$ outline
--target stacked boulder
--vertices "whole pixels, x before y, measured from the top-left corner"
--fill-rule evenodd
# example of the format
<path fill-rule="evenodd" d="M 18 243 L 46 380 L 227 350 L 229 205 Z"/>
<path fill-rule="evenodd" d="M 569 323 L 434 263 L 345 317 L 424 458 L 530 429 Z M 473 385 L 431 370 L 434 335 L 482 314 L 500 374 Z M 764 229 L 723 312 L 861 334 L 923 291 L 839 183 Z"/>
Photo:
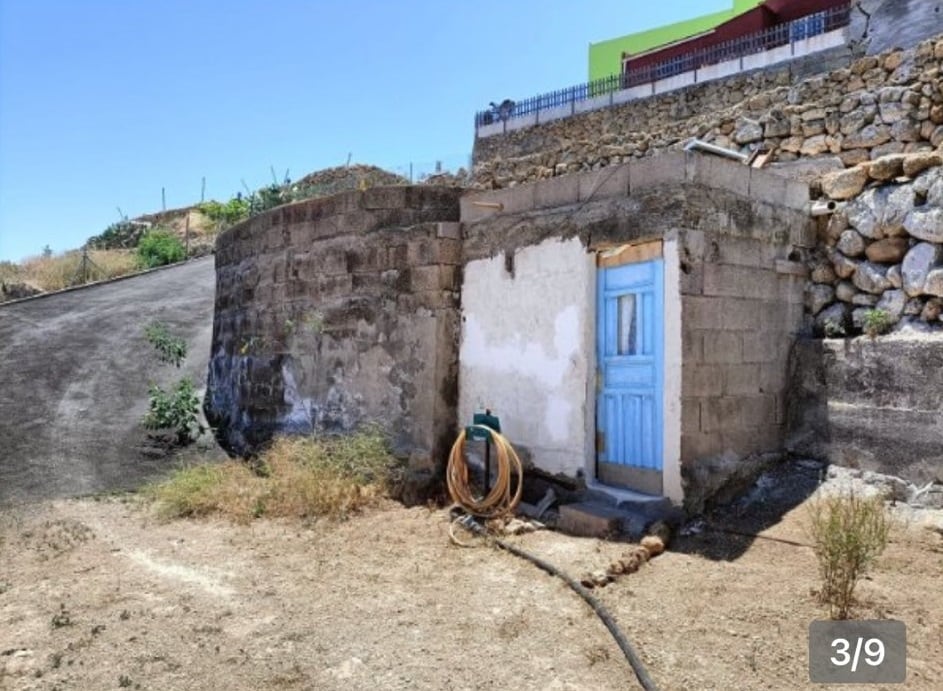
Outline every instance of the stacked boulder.
<path fill-rule="evenodd" d="M 882 325 L 887 328 L 908 324 L 924 329 L 942 328 L 943 298 L 943 154 L 937 151 L 906 154 L 890 154 L 822 177 L 822 191 L 829 199 L 845 204 L 836 213 L 823 219 L 820 227 L 821 243 L 811 268 L 811 279 L 806 290 L 806 308 L 813 318 L 816 332 L 827 335 L 851 334 L 863 329 L 871 314 L 878 312 Z"/>

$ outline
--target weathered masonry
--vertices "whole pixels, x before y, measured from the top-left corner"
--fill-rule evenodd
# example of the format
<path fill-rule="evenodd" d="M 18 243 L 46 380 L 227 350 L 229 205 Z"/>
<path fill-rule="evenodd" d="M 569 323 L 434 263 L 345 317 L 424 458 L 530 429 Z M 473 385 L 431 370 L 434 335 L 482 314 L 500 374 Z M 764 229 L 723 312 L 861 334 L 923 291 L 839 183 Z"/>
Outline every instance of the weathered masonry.
<path fill-rule="evenodd" d="M 789 348 L 803 321 L 804 254 L 815 242 L 806 185 L 708 155 L 679 153 L 499 191 L 465 194 L 455 189 L 414 187 L 379 188 L 281 207 L 228 231 L 219 241 L 217 305 L 206 408 L 227 447 L 249 454 L 277 433 L 350 430 L 368 420 L 385 424 L 419 476 L 431 477 L 442 467 L 457 429 L 486 407 L 498 414 L 508 437 L 543 474 L 582 478 L 591 487 L 632 489 L 698 507 L 718 483 L 783 445 Z"/>
<path fill-rule="evenodd" d="M 665 496 L 696 510 L 723 481 L 783 447 L 789 352 L 803 319 L 804 255 L 816 243 L 807 185 L 711 156 L 677 153 L 497 191 L 468 194 L 462 200 L 464 255 L 458 420 L 486 406 L 500 415 L 507 437 L 528 451 L 534 465 L 547 473 L 582 477 L 595 489 L 624 488 Z"/>
<path fill-rule="evenodd" d="M 366 421 L 380 422 L 393 433 L 397 449 L 410 459 L 414 470 L 428 469 L 446 455 L 454 435 L 456 398 L 458 310 L 460 279 L 459 189 L 428 187 L 383 187 L 299 202 L 264 213 L 227 231 L 218 239 L 215 321 L 205 409 L 224 446 L 240 454 L 253 453 L 277 433 L 346 432 Z"/>

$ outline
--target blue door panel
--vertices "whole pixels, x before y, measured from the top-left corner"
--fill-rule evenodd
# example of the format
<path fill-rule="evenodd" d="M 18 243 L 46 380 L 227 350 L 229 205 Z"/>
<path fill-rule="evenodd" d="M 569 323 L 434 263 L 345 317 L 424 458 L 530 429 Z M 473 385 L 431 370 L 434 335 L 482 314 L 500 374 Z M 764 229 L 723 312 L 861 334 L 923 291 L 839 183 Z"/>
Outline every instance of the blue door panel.
<path fill-rule="evenodd" d="M 597 353 L 599 372 L 597 407 L 597 427 L 600 437 L 597 459 L 600 465 L 638 469 L 647 478 L 646 471 L 660 473 L 662 468 L 663 334 L 663 259 L 599 269 L 597 288 Z"/>

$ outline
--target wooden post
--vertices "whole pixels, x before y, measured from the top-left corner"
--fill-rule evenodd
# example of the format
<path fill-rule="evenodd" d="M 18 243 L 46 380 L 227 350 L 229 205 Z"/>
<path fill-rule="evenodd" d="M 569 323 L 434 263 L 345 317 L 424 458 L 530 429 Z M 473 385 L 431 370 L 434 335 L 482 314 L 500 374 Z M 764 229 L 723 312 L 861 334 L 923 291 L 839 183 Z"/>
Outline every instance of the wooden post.
<path fill-rule="evenodd" d="M 189 251 L 190 229 L 190 210 L 187 210 L 185 218 L 185 258 L 189 258 Z"/>

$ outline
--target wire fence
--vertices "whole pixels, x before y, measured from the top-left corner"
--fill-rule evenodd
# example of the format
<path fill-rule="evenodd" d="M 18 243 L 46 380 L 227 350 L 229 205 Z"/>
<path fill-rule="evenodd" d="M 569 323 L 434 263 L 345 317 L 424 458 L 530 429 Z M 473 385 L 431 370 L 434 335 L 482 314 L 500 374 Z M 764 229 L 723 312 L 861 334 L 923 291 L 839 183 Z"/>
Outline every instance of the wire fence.
<path fill-rule="evenodd" d="M 802 17 L 795 20 L 652 64 L 638 67 L 629 67 L 621 73 L 516 101 L 507 99 L 475 114 L 476 128 L 579 102 L 620 90 L 648 84 L 713 65 L 770 50 L 847 26 L 850 20 L 850 5 L 843 5 Z"/>

